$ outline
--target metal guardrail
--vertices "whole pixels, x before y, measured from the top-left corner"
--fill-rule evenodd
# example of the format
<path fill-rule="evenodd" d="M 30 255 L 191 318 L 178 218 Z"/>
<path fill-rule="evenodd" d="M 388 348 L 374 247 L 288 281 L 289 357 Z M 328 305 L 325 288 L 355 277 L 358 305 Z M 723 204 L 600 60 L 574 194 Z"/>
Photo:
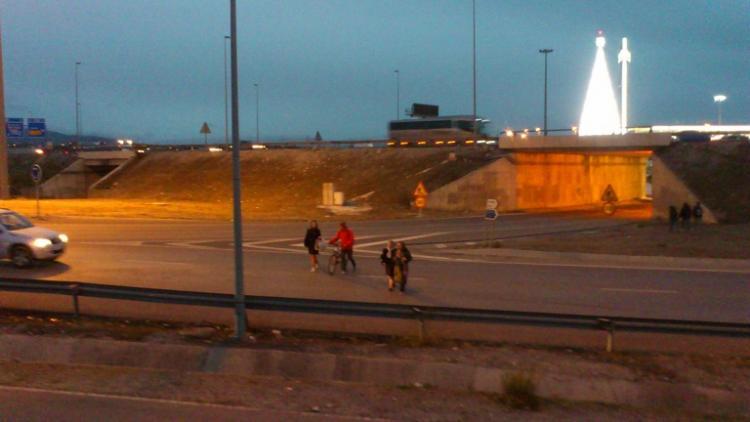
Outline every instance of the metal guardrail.
<path fill-rule="evenodd" d="M 260 296 L 245 296 L 245 305 L 247 309 L 257 310 L 405 319 L 420 321 L 420 336 L 424 333 L 424 320 L 435 320 L 535 326 L 543 327 L 603 330 L 608 333 L 607 349 L 612 350 L 612 337 L 615 331 L 644 332 L 750 338 L 750 323 L 738 323 L 664 319 L 639 318 L 615 316 L 546 313 L 411 305 Z M 233 295 L 227 294 L 172 290 L 73 282 L 47 281 L 28 279 L 2 278 L 0 282 L 0 291 L 11 291 L 29 293 L 67 295 L 72 297 L 75 315 L 79 314 L 79 297 L 85 297 L 185 305 L 233 308 L 235 303 Z"/>

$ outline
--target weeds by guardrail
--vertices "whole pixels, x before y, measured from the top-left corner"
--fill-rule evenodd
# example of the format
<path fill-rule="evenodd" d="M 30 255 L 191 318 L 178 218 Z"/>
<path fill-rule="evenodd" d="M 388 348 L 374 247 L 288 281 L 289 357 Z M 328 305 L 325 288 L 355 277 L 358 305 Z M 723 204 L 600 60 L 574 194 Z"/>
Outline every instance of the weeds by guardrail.
<path fill-rule="evenodd" d="M 750 338 L 750 324 L 688 320 L 638 318 L 617 316 L 546 313 L 396 304 L 258 296 L 245 296 L 245 307 L 252 310 L 358 316 L 365 317 L 405 319 L 419 321 L 420 337 L 424 337 L 424 320 L 434 320 L 534 326 L 557 328 L 567 328 L 603 331 L 607 333 L 607 350 L 612 351 L 615 331 L 644 332 Z M 74 314 L 79 315 L 79 298 L 85 297 L 185 305 L 233 308 L 235 304 L 234 295 L 226 294 L 120 286 L 88 283 L 6 278 L 0 278 L 0 291 L 10 291 L 41 294 L 70 295 Z"/>

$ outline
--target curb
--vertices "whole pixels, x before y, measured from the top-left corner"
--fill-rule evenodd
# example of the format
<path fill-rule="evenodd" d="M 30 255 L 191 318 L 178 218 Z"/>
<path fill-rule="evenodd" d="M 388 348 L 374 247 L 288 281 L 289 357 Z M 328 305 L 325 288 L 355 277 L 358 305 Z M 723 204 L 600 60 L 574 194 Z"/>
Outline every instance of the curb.
<path fill-rule="evenodd" d="M 327 382 L 361 383 L 392 387 L 434 387 L 449 390 L 500 394 L 504 392 L 503 381 L 505 377 L 519 371 L 454 363 L 417 361 L 392 358 L 375 358 L 327 353 L 306 353 L 286 350 L 133 342 L 129 341 L 6 334 L 0 337 L 0 360 L 30 363 L 46 363 L 72 365 L 112 366 L 246 376 L 280 377 L 310 381 Z M 539 376 L 531 375 L 538 387 L 538 394 L 545 398 L 645 407 L 678 399 L 682 406 L 703 410 L 714 407 L 724 410 L 735 409 L 739 412 L 750 412 L 750 405 L 742 391 L 738 392 L 658 381 L 639 382 L 620 379 L 584 378 L 558 374 L 546 374 Z"/>

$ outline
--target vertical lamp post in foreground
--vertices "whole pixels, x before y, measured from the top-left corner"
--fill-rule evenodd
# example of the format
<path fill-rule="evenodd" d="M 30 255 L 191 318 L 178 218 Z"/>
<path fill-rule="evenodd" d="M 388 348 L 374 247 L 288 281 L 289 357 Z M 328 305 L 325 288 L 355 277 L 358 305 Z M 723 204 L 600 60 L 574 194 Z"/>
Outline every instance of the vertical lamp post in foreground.
<path fill-rule="evenodd" d="M 721 125 L 722 123 L 722 104 L 728 97 L 722 94 L 718 94 L 713 96 L 714 102 L 718 104 L 718 124 Z"/>
<path fill-rule="evenodd" d="M 0 42 L 0 121 L 3 123 L 3 127 L 0 131 L 0 199 L 10 199 L 10 190 L 8 166 L 8 154 L 6 133 L 5 126 L 6 119 L 5 115 L 4 86 L 1 39 Z"/>
<path fill-rule="evenodd" d="M 243 254 L 243 246 L 241 198 L 240 147 L 239 128 L 239 106 L 237 48 L 236 7 L 236 0 L 230 0 L 230 26 L 231 48 L 231 65 L 232 133 L 232 169 L 233 191 L 233 215 L 234 237 L 235 271 L 235 334 L 237 340 L 241 340 L 246 332 L 246 321 L 244 285 Z"/>
<path fill-rule="evenodd" d="M 472 0 L 472 58 L 473 68 L 472 66 L 473 74 L 473 138 L 476 142 L 478 132 L 477 113 L 477 84 L 476 77 L 477 73 L 476 66 L 476 0 Z"/>
<path fill-rule="evenodd" d="M 227 42 L 230 38 L 230 36 L 224 36 L 224 88 L 225 122 L 225 145 L 228 151 L 229 147 L 229 126 L 228 97 L 227 64 Z"/>
<path fill-rule="evenodd" d="M 538 52 L 544 54 L 544 109 L 543 132 L 544 136 L 547 136 L 548 132 L 548 120 L 547 116 L 548 104 L 547 97 L 548 91 L 547 87 L 548 81 L 548 54 L 553 52 L 553 49 L 540 49 Z"/>

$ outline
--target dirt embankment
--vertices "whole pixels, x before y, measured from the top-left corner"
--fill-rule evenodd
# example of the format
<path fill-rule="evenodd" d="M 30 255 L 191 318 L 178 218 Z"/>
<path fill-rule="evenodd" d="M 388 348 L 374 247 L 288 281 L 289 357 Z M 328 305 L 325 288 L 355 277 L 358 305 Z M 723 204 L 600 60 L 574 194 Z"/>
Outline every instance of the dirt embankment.
<path fill-rule="evenodd" d="M 455 159 L 449 159 L 450 149 L 407 150 L 399 149 L 361 149 L 329 150 L 274 150 L 241 152 L 243 210 L 253 216 L 265 216 L 315 218 L 326 214 L 316 206 L 322 202 L 322 182 L 334 182 L 337 191 L 343 191 L 347 199 L 365 195 L 359 203 L 371 206 L 377 215 L 394 215 L 409 211 L 413 191 L 420 180 L 424 182 L 428 190 L 432 190 L 464 175 L 492 161 L 495 157 L 482 150 L 467 150 L 458 152 Z M 229 207 L 232 187 L 230 153 L 194 152 L 153 153 L 145 157 L 118 178 L 110 189 L 96 192 L 95 196 L 102 198 L 131 199 L 166 202 L 173 201 L 191 201 Z"/>
<path fill-rule="evenodd" d="M 718 213 L 722 222 L 738 223 L 743 222 L 750 222 L 750 143 L 744 142 L 713 142 L 709 144 L 678 144 L 658 152 L 658 155 L 669 168 L 712 210 Z"/>

